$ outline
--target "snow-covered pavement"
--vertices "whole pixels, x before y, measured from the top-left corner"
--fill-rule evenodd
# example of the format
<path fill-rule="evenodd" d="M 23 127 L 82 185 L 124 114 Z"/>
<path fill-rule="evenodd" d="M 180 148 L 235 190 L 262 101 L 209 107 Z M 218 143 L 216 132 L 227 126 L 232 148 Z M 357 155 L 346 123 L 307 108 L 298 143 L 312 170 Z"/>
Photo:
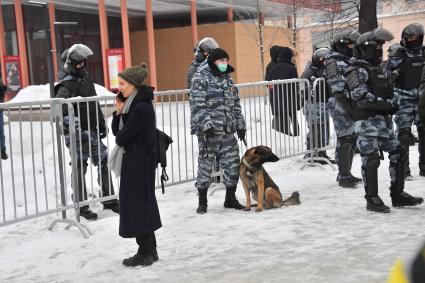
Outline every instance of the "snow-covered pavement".
<path fill-rule="evenodd" d="M 118 236 L 118 217 L 111 212 L 103 212 L 100 205 L 93 208 L 99 212 L 99 219 L 94 222 L 83 221 L 96 233 L 89 239 L 84 239 L 76 229 L 64 230 L 64 226 L 59 226 L 48 232 L 47 227 L 55 217 L 53 215 L 0 228 L 0 282 L 9 282 L 138 282 L 149 280 L 160 282 L 313 282 L 385 282 L 390 268 L 397 258 L 409 260 L 425 239 L 425 206 L 405 209 L 391 209 L 390 215 L 375 214 L 365 210 L 364 192 L 362 186 L 354 190 L 338 188 L 335 181 L 336 172 L 329 169 L 311 168 L 299 171 L 302 164 L 299 156 L 265 166 L 286 196 L 296 190 L 300 192 L 302 204 L 298 206 L 264 211 L 260 213 L 223 209 L 224 191 L 218 191 L 209 198 L 208 214 L 198 216 L 195 212 L 197 202 L 193 182 L 166 188 L 166 194 L 157 193 L 163 226 L 157 233 L 159 261 L 150 267 L 126 268 L 121 263 L 123 258 L 133 255 L 137 247 L 134 239 L 123 239 Z M 425 178 L 418 176 L 417 162 L 418 156 L 416 147 L 411 147 L 411 164 L 415 180 L 406 183 L 406 192 L 425 197 Z M 388 164 L 386 159 L 379 168 L 381 198 L 390 206 Z M 353 174 L 360 177 L 360 158 L 356 155 Z M 237 193 L 240 200 L 245 201 L 243 190 L 240 184 Z"/>

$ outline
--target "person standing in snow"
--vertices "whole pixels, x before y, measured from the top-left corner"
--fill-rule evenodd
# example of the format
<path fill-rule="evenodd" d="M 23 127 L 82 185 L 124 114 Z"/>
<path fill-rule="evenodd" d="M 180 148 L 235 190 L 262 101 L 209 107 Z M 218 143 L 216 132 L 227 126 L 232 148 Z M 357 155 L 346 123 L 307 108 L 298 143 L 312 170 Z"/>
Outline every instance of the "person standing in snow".
<path fill-rule="evenodd" d="M 133 256 L 123 260 L 123 265 L 128 266 L 149 265 L 158 260 L 155 231 L 162 226 L 157 202 L 155 194 L 155 170 L 157 165 L 156 158 L 156 120 L 152 101 L 154 97 L 153 88 L 143 84 L 148 74 L 148 70 L 140 66 L 124 69 L 119 75 L 119 93 L 116 100 L 116 110 L 113 114 L 112 131 L 116 138 L 116 143 L 121 153 L 115 155 L 116 149 L 111 153 L 111 159 L 120 154 L 121 165 L 110 169 L 120 174 L 120 190 L 119 194 L 120 206 L 120 220 L 119 235 L 124 238 L 135 238 L 139 247 L 137 253 Z"/>
<path fill-rule="evenodd" d="M 271 94 L 270 99 L 272 111 L 275 115 L 272 124 L 273 129 L 287 135 L 295 136 L 299 136 L 299 126 L 297 120 L 297 111 L 301 108 L 300 97 L 298 96 L 296 83 L 291 83 L 288 85 L 274 85 L 272 94 Z M 288 47 L 282 47 L 279 51 L 279 56 L 277 64 L 272 69 L 270 72 L 270 80 L 274 80 L 293 79 L 298 78 L 298 75 L 296 67 L 293 63 L 293 51 Z M 291 130 L 291 123 L 292 125 L 292 133 Z"/>
<path fill-rule="evenodd" d="M 306 136 L 306 142 L 307 150 L 311 150 L 316 148 L 320 149 L 317 155 L 330 161 L 330 163 L 335 164 L 335 160 L 331 159 L 323 148 L 329 144 L 330 135 L 329 130 L 329 111 L 325 108 L 330 95 L 330 88 L 326 80 L 323 84 L 319 82 L 316 86 L 316 89 L 312 90 L 310 95 L 310 99 L 305 102 L 304 109 L 304 113 L 308 122 L 307 126 L 309 131 Z M 306 79 L 310 82 L 310 86 L 313 86 L 315 79 L 324 78 L 325 66 L 325 60 L 331 51 L 327 48 L 320 48 L 313 53 L 312 60 L 308 62 L 306 67 L 300 78 L 302 79 Z M 323 164 L 327 164 L 326 161 L 318 159 L 314 161 Z M 307 153 L 303 158 L 310 158 L 310 153 Z"/>
<path fill-rule="evenodd" d="M 389 57 L 387 65 L 388 70 L 399 75 L 395 81 L 394 95 L 399 98 L 400 107 L 399 111 L 395 114 L 394 120 L 397 126 L 398 138 L 404 149 L 403 155 L 406 155 L 406 168 L 405 177 L 411 179 L 411 174 L 409 164 L 409 147 L 413 138 L 411 131 L 412 123 L 417 126 L 419 137 L 419 143 L 418 147 L 419 153 L 419 175 L 425 176 L 425 126 L 420 121 L 417 108 L 420 95 L 419 90 L 421 82 L 421 76 L 425 71 L 425 46 L 423 46 L 424 30 L 423 25 L 414 23 L 407 26 L 403 29 L 400 44 L 394 44 L 389 47 Z"/>
<path fill-rule="evenodd" d="M 4 130 L 4 124 L 3 109 L 0 109 L 0 143 L 1 155 L 1 159 L 6 160 L 8 159 L 8 156 L 6 152 L 6 148 Z M 5 98 L 6 90 L 7 92 L 7 86 L 3 84 L 2 80 L 0 78 L 0 103 L 3 103 Z"/>
<path fill-rule="evenodd" d="M 238 91 L 230 75 L 235 69 L 228 64 L 229 56 L 226 51 L 220 48 L 216 48 L 211 52 L 206 61 L 202 63 L 193 77 L 190 92 L 191 124 L 191 134 L 196 135 L 198 139 L 199 152 L 197 180 L 195 185 L 199 193 L 199 203 L 196 212 L 200 214 L 207 213 L 207 191 L 212 181 L 211 174 L 214 159 L 216 155 L 224 170 L 224 183 L 226 187 L 226 194 L 224 207 L 238 209 L 245 208 L 237 200 L 235 194 L 239 177 L 239 148 L 237 140 L 234 136 L 235 132 L 240 140 L 244 140 L 246 133 L 245 119 L 242 113 Z"/>
<path fill-rule="evenodd" d="M 103 196 L 114 195 L 114 190 L 108 168 L 107 164 L 108 156 L 108 150 L 101 140 L 107 136 L 108 132 L 106 124 L 99 103 L 94 101 L 88 102 L 73 103 L 76 126 L 77 173 L 79 196 L 79 202 L 87 200 L 87 192 L 86 188 L 85 175 L 87 171 L 88 160 L 91 156 L 91 163 L 98 167 L 98 182 L 101 187 Z M 61 57 L 64 63 L 62 69 L 59 73 L 59 78 L 60 82 L 55 86 L 55 98 L 91 97 L 96 96 L 95 86 L 87 71 L 87 61 L 89 56 L 93 54 L 92 50 L 88 47 L 82 44 L 74 44 L 72 47 L 64 51 Z M 68 107 L 65 105 L 62 112 L 66 146 L 70 148 L 69 122 Z M 91 211 L 88 205 L 80 207 L 80 215 L 89 220 L 93 220 L 97 219 L 97 214 Z M 104 209 L 109 209 L 119 214 L 119 206 L 117 198 L 103 202 Z"/>
<path fill-rule="evenodd" d="M 338 174 L 336 180 L 341 188 L 355 188 L 357 184 L 363 180 L 354 176 L 351 172 L 355 149 L 356 140 L 357 138 L 354 133 L 354 122 L 350 116 L 338 102 L 339 97 L 343 97 L 345 92 L 348 92 L 345 88 L 346 84 L 345 72 L 349 66 L 349 61 L 353 54 L 353 45 L 361 34 L 354 30 L 346 30 L 336 34 L 333 40 L 330 54 L 326 58 L 325 76 L 330 87 L 331 92 L 331 96 L 328 101 L 326 106 L 333 121 L 335 131 L 337 138 L 335 152 L 335 158 L 338 168 Z"/>
<path fill-rule="evenodd" d="M 354 47 L 354 56 L 350 61 L 350 66 L 346 71 L 345 76 L 349 92 L 345 93 L 345 99 L 349 99 L 346 104 L 341 100 L 355 122 L 354 127 L 355 133 L 358 137 L 357 146 L 362 157 L 362 172 L 365 192 L 366 210 L 382 213 L 390 213 L 390 208 L 385 205 L 378 194 L 378 168 L 383 157 L 383 151 L 388 152 L 389 164 L 389 171 L 391 180 L 390 193 L 393 207 L 415 206 L 423 203 L 423 198 L 410 196 L 405 190 L 405 167 L 406 157 L 403 153 L 403 146 L 395 136 L 392 117 L 398 110 L 398 100 L 394 97 L 393 88 L 393 77 L 381 66 L 383 53 L 382 47 L 384 43 L 393 39 L 392 33 L 383 28 L 378 28 L 360 35 Z"/>

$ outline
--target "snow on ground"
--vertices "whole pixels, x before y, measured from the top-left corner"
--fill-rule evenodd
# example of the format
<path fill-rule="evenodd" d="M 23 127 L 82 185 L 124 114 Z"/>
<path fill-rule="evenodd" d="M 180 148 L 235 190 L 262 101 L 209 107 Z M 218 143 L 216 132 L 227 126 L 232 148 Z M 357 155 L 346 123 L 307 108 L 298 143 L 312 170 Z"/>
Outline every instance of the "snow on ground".
<path fill-rule="evenodd" d="M 319 282 L 385 282 L 390 268 L 397 258 L 409 260 L 425 239 L 424 205 L 415 208 L 393 209 L 386 215 L 372 213 L 365 210 L 364 192 L 362 187 L 352 190 L 339 188 L 335 183 L 336 172 L 329 169 L 323 170 L 317 167 L 300 170 L 302 163 L 299 157 L 292 157 L 266 166 L 285 196 L 296 190 L 300 192 L 302 204 L 298 206 L 264 211 L 260 213 L 223 209 L 224 193 L 222 189 L 209 198 L 209 209 L 207 214 L 198 216 L 195 212 L 197 198 L 192 182 L 166 188 L 166 195 L 156 192 L 164 227 L 157 231 L 158 248 L 160 260 L 149 267 L 130 268 L 122 266 L 121 260 L 134 254 L 137 247 L 134 239 L 123 239 L 118 236 L 119 217 L 111 212 L 103 212 L 100 205 L 94 206 L 94 210 L 99 212 L 99 220 L 92 222 L 81 220 L 95 231 L 95 235 L 85 240 L 75 228 L 66 231 L 61 224 L 51 232 L 45 228 L 57 217 L 52 215 L 0 228 L 0 282 L 10 282 L 35 281 L 40 282 L 137 282 L 145 280 L 154 280 L 158 282 Z M 418 156 L 416 147 L 411 147 L 411 164 L 415 180 L 406 183 L 406 191 L 424 197 L 425 178 L 418 176 L 417 162 Z M 388 161 L 384 160 L 379 168 L 380 190 L 383 201 L 390 205 L 389 191 Z M 360 177 L 360 158 L 355 156 L 353 173 Z M 240 183 L 237 193 L 240 200 L 245 201 L 243 190 Z"/>
<path fill-rule="evenodd" d="M 31 85 L 25 88 L 21 89 L 13 99 L 9 101 L 10 103 L 23 102 L 30 102 L 46 100 L 50 99 L 50 93 L 49 84 L 44 84 L 46 85 Z M 95 88 L 98 95 L 113 95 L 113 93 L 109 91 L 104 87 L 100 85 L 96 84 L 95 83 Z"/>

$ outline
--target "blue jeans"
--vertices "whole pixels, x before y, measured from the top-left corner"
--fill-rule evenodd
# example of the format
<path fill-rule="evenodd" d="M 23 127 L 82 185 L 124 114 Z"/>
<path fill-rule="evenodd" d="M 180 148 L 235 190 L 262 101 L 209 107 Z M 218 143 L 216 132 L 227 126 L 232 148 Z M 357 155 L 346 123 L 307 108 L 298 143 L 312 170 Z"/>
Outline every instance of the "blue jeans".
<path fill-rule="evenodd" d="M 5 140 L 4 131 L 4 124 L 3 111 L 0 111 L 0 148 L 2 152 L 5 152 L 6 150 Z"/>

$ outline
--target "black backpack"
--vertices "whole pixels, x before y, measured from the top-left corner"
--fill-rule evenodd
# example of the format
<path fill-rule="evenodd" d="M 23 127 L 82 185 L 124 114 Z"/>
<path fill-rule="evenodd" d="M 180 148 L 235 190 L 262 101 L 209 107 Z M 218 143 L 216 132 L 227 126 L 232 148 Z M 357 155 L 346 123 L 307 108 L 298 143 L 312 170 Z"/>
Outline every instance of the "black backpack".
<path fill-rule="evenodd" d="M 171 143 L 173 143 L 173 139 L 162 131 L 158 129 L 156 129 L 156 142 L 157 140 L 156 147 L 156 163 L 160 164 L 161 168 L 162 168 L 161 177 L 161 182 L 162 192 L 164 195 L 165 191 L 164 186 L 164 182 L 169 180 L 169 178 L 166 172 L 167 160 L 167 158 L 166 153 Z"/>

